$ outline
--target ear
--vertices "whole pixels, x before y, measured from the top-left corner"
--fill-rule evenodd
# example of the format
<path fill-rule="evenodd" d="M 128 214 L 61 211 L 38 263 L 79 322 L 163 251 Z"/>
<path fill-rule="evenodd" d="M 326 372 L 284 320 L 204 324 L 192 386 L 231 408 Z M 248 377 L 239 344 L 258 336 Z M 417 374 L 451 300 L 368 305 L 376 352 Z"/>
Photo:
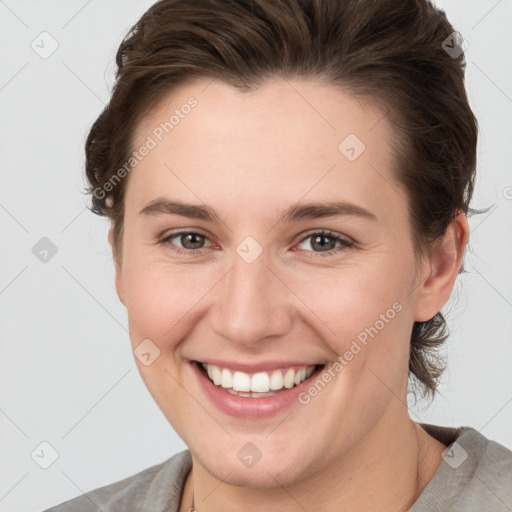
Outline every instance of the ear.
<path fill-rule="evenodd" d="M 448 226 L 441 240 L 435 242 L 430 258 L 425 264 L 423 276 L 428 275 L 422 278 L 417 295 L 414 320 L 422 322 L 430 320 L 439 312 L 448 300 L 451 294 L 455 280 L 462 265 L 465 248 L 469 239 L 469 228 L 465 214 L 461 212 Z"/>
<path fill-rule="evenodd" d="M 114 258 L 115 270 L 115 284 L 117 293 L 119 298 L 122 303 L 126 306 L 124 298 L 124 283 L 122 274 L 122 270 L 119 262 Z M 108 241 L 113 251 L 114 239 L 113 228 L 111 227 L 108 233 Z"/>

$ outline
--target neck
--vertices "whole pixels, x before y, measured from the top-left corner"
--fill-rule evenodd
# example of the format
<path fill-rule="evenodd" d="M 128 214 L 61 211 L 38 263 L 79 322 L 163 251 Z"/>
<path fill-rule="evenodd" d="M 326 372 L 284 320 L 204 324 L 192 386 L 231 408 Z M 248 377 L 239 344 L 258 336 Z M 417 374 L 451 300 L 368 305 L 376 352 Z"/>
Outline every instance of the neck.
<path fill-rule="evenodd" d="M 298 509 L 313 510 L 321 508 L 325 512 L 343 510 L 347 512 L 366 509 L 375 512 L 394 510 L 404 512 L 412 506 L 435 473 L 442 461 L 441 453 L 446 447 L 430 436 L 417 424 L 411 421 L 407 415 L 405 419 L 401 417 L 387 425 L 381 421 L 356 447 L 307 478 L 284 487 L 277 482 L 274 488 L 251 488 L 234 486 L 218 480 L 205 469 L 193 455 L 193 469 L 190 473 L 184 489 L 180 512 L 194 511 L 201 512 L 234 512 L 242 509 L 248 512 L 278 509 L 283 512 L 294 511 Z"/>

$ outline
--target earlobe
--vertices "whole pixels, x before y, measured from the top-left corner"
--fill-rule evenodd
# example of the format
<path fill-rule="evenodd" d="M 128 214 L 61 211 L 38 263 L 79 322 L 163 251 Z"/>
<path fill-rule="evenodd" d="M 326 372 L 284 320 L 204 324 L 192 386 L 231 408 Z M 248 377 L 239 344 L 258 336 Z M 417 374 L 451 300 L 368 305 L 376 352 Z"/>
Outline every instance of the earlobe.
<path fill-rule="evenodd" d="M 420 290 L 417 295 L 414 320 L 422 322 L 428 321 L 438 313 L 449 299 L 457 276 L 462 264 L 465 248 L 469 239 L 469 229 L 465 215 L 462 211 L 448 226 L 442 239 L 435 242 L 428 264 L 430 269 L 429 275 L 420 285 Z"/>
<path fill-rule="evenodd" d="M 114 239 L 113 228 L 111 227 L 108 233 L 108 241 L 112 249 L 115 268 L 115 285 L 117 294 L 121 302 L 126 306 L 124 298 L 124 284 L 120 262 L 117 259 L 114 252 Z"/>

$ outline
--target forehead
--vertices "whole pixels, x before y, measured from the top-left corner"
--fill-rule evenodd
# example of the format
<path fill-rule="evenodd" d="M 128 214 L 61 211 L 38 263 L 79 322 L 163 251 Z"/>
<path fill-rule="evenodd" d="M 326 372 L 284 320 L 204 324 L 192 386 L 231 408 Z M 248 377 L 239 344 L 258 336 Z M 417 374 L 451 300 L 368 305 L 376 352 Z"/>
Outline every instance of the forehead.
<path fill-rule="evenodd" d="M 270 80 L 255 89 L 243 91 L 221 81 L 202 78 L 188 81 L 171 91 L 147 113 L 143 115 L 134 132 L 134 144 L 143 142 L 144 137 L 152 133 L 158 138 L 171 139 L 165 135 L 181 133 L 187 125 L 199 136 L 204 135 L 214 126 L 219 136 L 236 127 L 236 132 L 240 135 L 245 131 L 274 137 L 278 131 L 286 139 L 293 145 L 293 134 L 311 135 L 321 132 L 323 143 L 330 144 L 337 141 L 348 131 L 366 139 L 377 137 L 384 138 L 391 134 L 382 110 L 367 96 L 351 94 L 325 82 L 300 79 L 289 80 L 281 79 Z"/>
<path fill-rule="evenodd" d="M 139 204 L 149 201 L 166 191 L 178 191 L 197 202 L 199 191 L 203 201 L 212 200 L 223 190 L 240 206 L 246 205 L 249 198 L 260 197 L 262 205 L 270 205 L 273 200 L 294 202 L 307 194 L 307 199 L 337 200 L 343 198 L 384 207 L 390 200 L 404 201 L 392 171 L 391 131 L 382 111 L 364 98 L 351 95 L 331 85 L 307 80 L 276 80 L 267 82 L 256 90 L 242 92 L 220 81 L 202 79 L 186 83 L 172 92 L 141 120 L 135 131 L 134 151 L 150 142 L 152 148 L 131 173 L 129 188 Z"/>

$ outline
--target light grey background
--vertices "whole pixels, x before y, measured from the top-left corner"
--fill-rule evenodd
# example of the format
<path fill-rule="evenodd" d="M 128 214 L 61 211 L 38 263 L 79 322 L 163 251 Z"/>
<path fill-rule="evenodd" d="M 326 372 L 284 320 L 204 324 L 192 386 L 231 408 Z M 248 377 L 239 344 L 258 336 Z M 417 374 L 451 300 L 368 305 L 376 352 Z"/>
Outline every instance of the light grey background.
<path fill-rule="evenodd" d="M 153 2 L 148 0 L 94 0 L 40 1 L 0 0 L 0 131 L 1 151 L 0 224 L 2 245 L 0 255 L 0 433 L 0 512 L 35 512 L 130 475 L 159 462 L 185 448 L 151 398 L 137 370 L 129 342 L 126 313 L 115 292 L 113 266 L 107 239 L 108 222 L 85 209 L 87 198 L 79 192 L 83 186 L 83 146 L 86 133 L 108 99 L 113 76 L 115 51 L 126 31 Z M 472 207 L 492 206 L 489 213 L 470 218 L 471 239 L 465 262 L 469 273 L 458 277 L 453 296 L 446 308 L 452 334 L 447 346 L 449 364 L 437 400 L 427 409 L 421 403 L 410 411 L 415 420 L 450 426 L 468 425 L 512 449 L 512 237 L 512 70 L 510 66 L 512 1 L 437 1 L 467 43 L 467 85 L 470 101 L 480 125 L 478 179 Z M 45 264 L 32 253 L 33 246 L 47 236 L 58 250 Z M 46 30 L 59 46 L 49 58 L 43 58 L 30 46 L 34 40 L 40 52 L 51 50 L 51 39 L 40 34 Z M 58 459 L 46 470 L 38 465 L 50 462 L 51 450 L 44 441 L 58 451 Z"/>

